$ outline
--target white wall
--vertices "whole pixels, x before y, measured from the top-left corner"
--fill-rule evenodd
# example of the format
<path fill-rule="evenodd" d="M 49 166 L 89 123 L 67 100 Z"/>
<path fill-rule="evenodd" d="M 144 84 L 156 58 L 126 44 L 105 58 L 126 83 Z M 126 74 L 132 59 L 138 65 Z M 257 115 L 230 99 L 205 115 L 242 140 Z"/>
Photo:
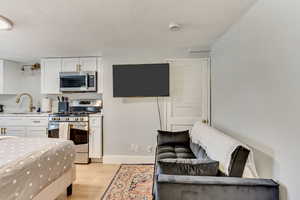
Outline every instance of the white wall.
<path fill-rule="evenodd" d="M 21 92 L 28 92 L 33 95 L 33 101 L 34 105 L 37 105 L 40 100 L 41 96 L 40 91 L 40 86 L 41 82 L 40 77 L 40 70 L 35 71 L 31 71 L 28 69 L 26 69 L 25 72 L 21 72 L 23 73 L 21 80 L 14 80 L 21 82 Z M 1 104 L 5 105 L 4 110 L 5 108 L 5 112 L 28 112 L 29 99 L 26 97 L 22 98 L 20 104 L 16 104 L 16 95 L 0 95 L 0 104 Z M 12 79 L 15 77 L 11 77 Z"/>
<path fill-rule="evenodd" d="M 153 151 L 152 153 L 147 152 L 147 146 L 154 146 L 156 141 L 156 132 L 159 128 L 159 121 L 156 104 L 156 99 L 151 97 L 143 98 L 113 98 L 113 90 L 112 67 L 113 64 L 144 63 L 151 63 L 164 62 L 164 58 L 157 56 L 141 55 L 129 56 L 125 57 L 120 57 L 104 58 L 104 96 L 103 94 L 104 101 L 104 152 L 105 156 L 117 155 L 142 156 L 153 155 Z M 137 152 L 131 151 L 131 144 L 140 146 Z"/>
<path fill-rule="evenodd" d="M 192 58 L 207 57 L 209 53 L 205 52 L 200 54 L 189 54 L 187 50 L 176 52 L 178 53 L 160 52 L 159 48 L 155 51 L 149 50 L 142 50 L 138 51 L 128 49 L 128 52 L 124 49 L 121 51 L 116 51 L 114 55 L 107 55 L 103 56 L 104 68 L 104 93 L 103 97 L 104 105 L 104 152 L 105 156 L 113 156 L 117 155 L 124 156 L 149 156 L 154 155 L 154 152 L 148 152 L 148 147 L 150 146 L 154 147 L 156 142 L 156 130 L 159 129 L 159 121 L 156 102 L 156 98 L 113 98 L 112 64 L 154 63 L 165 62 L 165 59 L 170 58 Z M 44 95 L 40 95 L 40 71 L 32 73 L 27 71 L 24 75 L 23 90 L 24 91 L 32 93 L 34 98 L 34 106 Z M 15 111 L 19 112 L 27 109 L 28 105 L 28 100 L 24 98 L 24 102 L 20 105 L 16 105 L 15 101 L 16 95 L 0 95 L 0 104 L 4 104 L 6 107 L 6 111 Z M 63 96 L 68 96 L 71 98 L 102 98 L 102 95 L 92 94 L 71 94 Z M 137 151 L 132 151 L 131 144 L 138 145 Z M 48 95 L 51 99 L 56 100 L 56 95 Z M 162 112 L 163 114 L 163 105 L 161 105 Z"/>
<path fill-rule="evenodd" d="M 212 53 L 212 118 L 214 126 L 223 130 L 249 144 L 255 149 L 256 162 L 259 174 L 263 177 L 273 178 L 279 181 L 281 185 L 281 199 L 297 200 L 300 196 L 299 169 L 300 161 L 299 157 L 300 133 L 299 119 L 300 111 L 300 66 L 299 48 L 300 44 L 300 1 L 290 0 L 259 0 L 242 19 L 235 25 L 214 45 Z"/>
<path fill-rule="evenodd" d="M 150 156 L 154 155 L 154 152 L 148 152 L 148 146 L 155 147 L 156 141 L 157 131 L 159 128 L 159 121 L 156 102 L 156 98 L 146 97 L 148 98 L 113 98 L 113 90 L 112 67 L 113 64 L 128 64 L 157 63 L 164 62 L 168 58 L 191 58 L 208 57 L 208 53 L 196 54 L 193 55 L 189 54 L 187 50 L 176 53 L 162 52 L 158 49 L 154 50 L 141 50 L 139 51 L 127 51 L 123 50 L 121 54 L 115 55 L 107 55 L 103 56 L 104 66 L 104 92 L 103 96 L 104 106 L 104 155 L 109 157 L 114 155 L 129 156 Z M 137 152 L 131 151 L 131 144 L 138 145 L 139 147 Z M 163 105 L 161 105 L 162 113 L 163 111 Z M 159 102 L 163 102 L 161 98 Z"/>

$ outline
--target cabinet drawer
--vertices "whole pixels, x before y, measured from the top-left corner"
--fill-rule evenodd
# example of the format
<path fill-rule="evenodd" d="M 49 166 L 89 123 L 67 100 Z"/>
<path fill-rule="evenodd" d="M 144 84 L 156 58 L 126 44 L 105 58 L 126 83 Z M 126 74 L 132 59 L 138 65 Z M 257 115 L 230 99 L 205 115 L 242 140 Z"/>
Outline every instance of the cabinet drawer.
<path fill-rule="evenodd" d="M 3 126 L 22 126 L 26 124 L 25 120 L 24 122 L 25 118 L 21 117 L 4 117 L 6 118 L 2 118 L 0 121 L 0 125 Z"/>
<path fill-rule="evenodd" d="M 44 117 L 46 118 L 41 118 L 39 117 L 35 118 L 31 117 L 26 120 L 27 122 L 26 126 L 32 126 L 47 127 L 48 125 L 48 118 Z"/>
<path fill-rule="evenodd" d="M 2 127 L 9 126 L 13 127 L 18 126 L 38 126 L 47 127 L 48 125 L 48 118 L 46 117 L 4 117 L 6 118 L 2 117 L 4 118 L 0 118 L 0 126 L 4 126 Z"/>
<path fill-rule="evenodd" d="M 8 136 L 14 136 L 25 137 L 26 135 L 26 129 L 22 127 L 8 127 L 6 128 L 5 129 L 5 135 Z"/>
<path fill-rule="evenodd" d="M 5 126 L 4 120 L 5 118 L 0 117 L 0 126 Z"/>
<path fill-rule="evenodd" d="M 39 127 L 28 127 L 27 130 L 27 137 L 40 137 L 47 138 L 48 136 L 47 132 L 47 128 Z"/>

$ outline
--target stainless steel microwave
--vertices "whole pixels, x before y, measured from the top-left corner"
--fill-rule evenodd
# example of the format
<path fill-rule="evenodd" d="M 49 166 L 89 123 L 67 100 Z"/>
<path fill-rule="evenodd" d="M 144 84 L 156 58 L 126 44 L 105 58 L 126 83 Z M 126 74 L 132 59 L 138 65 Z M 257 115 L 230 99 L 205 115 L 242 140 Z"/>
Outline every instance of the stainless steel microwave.
<path fill-rule="evenodd" d="M 87 71 L 83 72 L 60 72 L 59 77 L 60 75 L 60 91 L 63 92 L 96 92 L 97 90 L 97 72 L 95 71 Z"/>

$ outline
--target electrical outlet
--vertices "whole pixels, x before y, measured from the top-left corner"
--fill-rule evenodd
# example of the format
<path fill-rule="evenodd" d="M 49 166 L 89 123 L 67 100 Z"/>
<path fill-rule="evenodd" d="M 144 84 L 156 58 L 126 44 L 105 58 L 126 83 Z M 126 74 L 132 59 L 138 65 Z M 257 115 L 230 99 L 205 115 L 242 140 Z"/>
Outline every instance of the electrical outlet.
<path fill-rule="evenodd" d="M 135 152 L 136 146 L 135 144 L 131 144 L 130 147 L 130 151 Z"/>
<path fill-rule="evenodd" d="M 138 152 L 140 148 L 139 145 L 135 144 L 131 144 L 130 146 L 130 150 L 133 152 Z"/>
<path fill-rule="evenodd" d="M 152 153 L 153 151 L 153 146 L 152 145 L 148 145 L 147 147 L 147 151 L 148 153 Z"/>

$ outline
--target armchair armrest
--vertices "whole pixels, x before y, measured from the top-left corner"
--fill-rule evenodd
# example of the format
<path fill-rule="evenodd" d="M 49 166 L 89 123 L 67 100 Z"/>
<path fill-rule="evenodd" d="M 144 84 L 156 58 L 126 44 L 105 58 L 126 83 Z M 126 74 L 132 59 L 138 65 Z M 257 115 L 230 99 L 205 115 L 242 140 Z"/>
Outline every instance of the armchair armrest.
<path fill-rule="evenodd" d="M 216 200 L 279 200 L 279 185 L 272 180 L 268 179 L 249 179 L 229 177 L 221 177 L 199 176 L 182 176 L 166 175 L 162 174 L 157 176 L 157 189 L 156 200 L 183 200 L 187 199 Z"/>
<path fill-rule="evenodd" d="M 259 186 L 272 187 L 276 187 L 280 186 L 277 183 L 270 179 L 254 179 L 246 178 L 226 177 L 206 176 L 178 176 L 162 174 L 158 176 L 158 182 L 161 183 L 183 184 L 204 185 L 213 185 L 234 186 Z"/>

